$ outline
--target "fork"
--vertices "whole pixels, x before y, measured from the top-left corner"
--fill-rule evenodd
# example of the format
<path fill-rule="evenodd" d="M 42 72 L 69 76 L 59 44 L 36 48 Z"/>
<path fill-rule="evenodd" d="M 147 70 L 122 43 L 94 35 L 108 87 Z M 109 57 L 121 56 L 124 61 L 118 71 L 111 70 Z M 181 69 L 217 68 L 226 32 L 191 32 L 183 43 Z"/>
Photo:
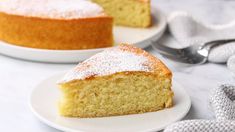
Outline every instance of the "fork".
<path fill-rule="evenodd" d="M 152 42 L 152 47 L 156 50 L 161 54 L 172 60 L 183 63 L 194 64 L 202 64 L 207 62 L 208 60 L 209 53 L 212 48 L 226 43 L 235 41 L 235 39 L 226 39 L 222 40 L 217 40 L 206 42 L 202 44 L 195 44 L 184 48 L 176 49 L 178 48 L 173 48 L 159 44 L 155 42 Z"/>

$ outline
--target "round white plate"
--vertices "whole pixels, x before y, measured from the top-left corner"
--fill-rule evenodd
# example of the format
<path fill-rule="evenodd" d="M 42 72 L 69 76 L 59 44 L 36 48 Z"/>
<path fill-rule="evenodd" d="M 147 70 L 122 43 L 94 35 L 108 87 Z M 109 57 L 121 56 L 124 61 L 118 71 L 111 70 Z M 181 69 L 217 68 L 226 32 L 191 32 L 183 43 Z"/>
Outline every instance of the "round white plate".
<path fill-rule="evenodd" d="M 58 63 L 75 63 L 81 61 L 82 61 L 99 52 L 103 50 L 104 48 L 97 49 L 81 50 L 51 50 L 39 49 L 22 47 L 13 45 L 0 41 L 0 53 L 9 56 L 26 60 L 45 62 Z M 163 13 L 160 11 L 153 8 L 152 10 L 153 22 L 151 27 L 147 28 L 135 28 L 116 26 L 114 28 L 114 36 L 115 42 L 116 44 L 123 43 L 128 43 L 133 44 L 141 48 L 144 48 L 151 44 L 151 40 L 156 40 L 161 37 L 165 30 L 166 25 L 166 21 Z"/>
<path fill-rule="evenodd" d="M 173 80 L 174 102 L 174 107 L 166 109 L 155 112 L 151 112 L 142 114 L 135 114 L 131 115 L 117 116 L 97 118 L 71 118 L 59 116 L 57 110 L 57 106 L 60 95 L 60 92 L 56 85 L 56 81 L 60 79 L 64 74 L 61 73 L 48 78 L 35 87 L 31 94 L 30 99 L 30 107 L 33 113 L 43 122 L 50 126 L 63 131 L 79 131 L 94 132 L 92 131 L 100 132 L 109 131 L 116 132 L 151 131 L 156 131 L 162 129 L 168 125 L 181 119 L 187 114 L 190 108 L 191 104 L 190 98 L 181 85 L 174 81 Z"/>

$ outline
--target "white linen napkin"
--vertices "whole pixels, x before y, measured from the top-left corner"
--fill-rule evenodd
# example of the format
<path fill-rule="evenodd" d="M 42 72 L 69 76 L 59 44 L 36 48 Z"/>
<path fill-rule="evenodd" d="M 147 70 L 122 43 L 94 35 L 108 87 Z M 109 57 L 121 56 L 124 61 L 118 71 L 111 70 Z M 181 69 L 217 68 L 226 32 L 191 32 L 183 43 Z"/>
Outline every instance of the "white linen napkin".
<path fill-rule="evenodd" d="M 218 88 L 214 89 L 211 95 L 210 102 L 212 108 L 215 114 L 216 119 L 214 120 L 187 120 L 178 122 L 171 125 L 167 127 L 164 131 L 165 132 L 234 132 L 235 130 L 235 102 L 234 104 L 235 98 L 235 86 L 229 85 L 222 85 Z"/>
<path fill-rule="evenodd" d="M 193 16 L 185 12 L 172 12 L 167 19 L 168 25 L 168 33 L 161 38 L 158 42 L 159 43 L 167 45 L 167 46 L 180 48 L 195 44 L 206 42 L 214 40 L 223 39 L 235 38 L 235 21 L 229 23 L 224 25 L 212 25 L 206 24 L 193 17 Z M 216 63 L 224 63 L 228 62 L 227 64 L 229 69 L 233 71 L 235 74 L 235 56 L 233 57 L 231 56 L 235 55 L 235 42 L 231 42 L 223 45 L 222 46 L 218 46 L 212 49 L 209 55 L 208 61 Z"/>

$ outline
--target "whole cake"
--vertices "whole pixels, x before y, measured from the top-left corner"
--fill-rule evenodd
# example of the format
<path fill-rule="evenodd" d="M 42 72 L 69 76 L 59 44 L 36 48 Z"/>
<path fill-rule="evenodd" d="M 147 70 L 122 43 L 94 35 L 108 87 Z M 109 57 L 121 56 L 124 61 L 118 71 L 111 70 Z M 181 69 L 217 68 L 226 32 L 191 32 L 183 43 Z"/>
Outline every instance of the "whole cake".
<path fill-rule="evenodd" d="M 113 17 L 116 24 L 120 25 L 136 27 L 147 27 L 151 25 L 150 4 L 150 0 L 90 0 L 92 1 L 86 0 L 0 0 L 0 40 L 4 41 L 10 44 L 26 47 L 45 49 L 70 50 L 83 49 L 87 49 L 109 47 L 113 45 L 113 36 L 112 32 L 113 24 Z"/>
<path fill-rule="evenodd" d="M 8 43 L 20 46 L 35 48 L 48 49 L 70 50 L 79 49 L 86 49 L 108 47 L 113 45 L 113 36 L 112 34 L 113 18 L 109 16 L 104 12 L 103 8 L 96 4 L 86 0 L 0 0 L 0 40 L 4 41 Z"/>
<path fill-rule="evenodd" d="M 75 68 L 67 73 L 58 83 L 60 89 L 63 95 L 59 104 L 59 113 L 63 116 L 76 117 L 80 117 L 84 118 L 89 117 L 97 117 L 132 114 L 148 112 L 160 110 L 172 106 L 173 92 L 171 89 L 171 85 L 172 73 L 160 60 L 143 50 L 133 46 L 122 44 L 120 46 L 108 49 L 102 52 L 97 54 L 83 62 L 78 64 Z"/>

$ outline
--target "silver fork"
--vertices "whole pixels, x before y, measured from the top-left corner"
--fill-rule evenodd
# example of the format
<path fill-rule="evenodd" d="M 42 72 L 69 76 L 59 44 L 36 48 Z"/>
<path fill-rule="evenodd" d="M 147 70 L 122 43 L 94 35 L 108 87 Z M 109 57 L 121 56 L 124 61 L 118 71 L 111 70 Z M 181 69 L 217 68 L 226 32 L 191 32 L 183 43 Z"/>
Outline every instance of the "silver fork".
<path fill-rule="evenodd" d="M 173 48 L 159 44 L 155 42 L 152 42 L 152 47 L 160 53 L 168 58 L 178 62 L 192 64 L 202 64 L 206 62 L 207 62 L 210 50 L 214 47 L 220 45 L 230 42 L 231 42 L 235 41 L 235 39 L 228 39 L 224 40 L 217 40 L 208 42 L 201 44 L 196 44 L 183 48 L 179 49 Z"/>

